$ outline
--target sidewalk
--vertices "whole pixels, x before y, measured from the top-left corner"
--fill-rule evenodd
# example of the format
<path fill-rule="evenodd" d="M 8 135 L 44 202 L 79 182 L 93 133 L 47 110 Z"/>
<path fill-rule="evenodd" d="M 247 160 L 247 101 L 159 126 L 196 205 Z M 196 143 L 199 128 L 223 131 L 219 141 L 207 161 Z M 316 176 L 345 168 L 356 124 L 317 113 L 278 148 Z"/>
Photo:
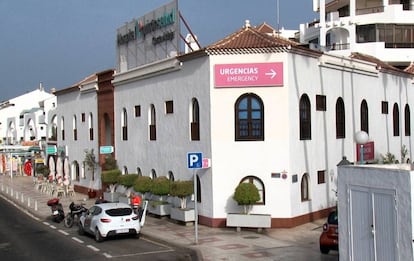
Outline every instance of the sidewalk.
<path fill-rule="evenodd" d="M 160 219 L 147 215 L 145 224 L 142 230 L 142 234 L 146 235 L 194 249 L 198 251 L 200 259 L 208 261 L 219 260 L 249 260 L 253 259 L 258 261 L 267 260 L 286 260 L 276 254 L 282 248 L 292 248 L 298 245 L 308 246 L 312 251 L 316 248 L 318 250 L 318 240 L 322 225 L 325 220 L 320 220 L 290 229 L 267 229 L 262 233 L 257 233 L 256 230 L 243 230 L 237 233 L 235 228 L 212 228 L 201 225 L 198 225 L 198 244 L 195 244 L 195 230 L 194 226 L 185 226 L 177 224 L 167 219 Z M 40 192 L 35 189 L 32 177 L 22 176 L 11 176 L 0 175 L 0 193 L 13 201 L 17 204 L 26 209 L 32 214 L 42 220 L 46 219 L 51 215 L 51 211 L 46 203 L 52 196 Z M 69 205 L 73 200 L 76 203 L 84 202 L 87 208 L 91 207 L 94 203 L 96 199 L 88 199 L 87 195 L 76 193 L 74 197 L 62 197 L 61 202 L 66 212 Z"/>

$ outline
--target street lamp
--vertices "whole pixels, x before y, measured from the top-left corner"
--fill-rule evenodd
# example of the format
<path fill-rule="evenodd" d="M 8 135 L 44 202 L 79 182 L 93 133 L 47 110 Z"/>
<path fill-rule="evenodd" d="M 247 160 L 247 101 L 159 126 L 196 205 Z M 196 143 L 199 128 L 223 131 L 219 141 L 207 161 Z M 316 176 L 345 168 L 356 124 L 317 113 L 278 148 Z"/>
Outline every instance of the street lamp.
<path fill-rule="evenodd" d="M 355 134 L 355 139 L 356 143 L 360 145 L 360 164 L 363 164 L 364 158 L 364 144 L 368 143 L 369 137 L 366 131 L 360 131 Z"/>

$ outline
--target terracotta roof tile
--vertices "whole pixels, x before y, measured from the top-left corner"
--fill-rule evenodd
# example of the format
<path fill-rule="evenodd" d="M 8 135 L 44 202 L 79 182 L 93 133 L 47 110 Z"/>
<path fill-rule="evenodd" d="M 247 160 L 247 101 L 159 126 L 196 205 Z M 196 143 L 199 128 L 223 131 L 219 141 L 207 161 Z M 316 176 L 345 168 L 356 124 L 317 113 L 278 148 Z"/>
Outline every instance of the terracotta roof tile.
<path fill-rule="evenodd" d="M 289 48 L 298 45 L 297 43 L 289 40 L 282 37 L 276 36 L 272 36 L 259 30 L 265 31 L 268 29 L 263 26 L 260 27 L 260 30 L 254 27 L 247 25 L 238 31 L 212 44 L 207 47 L 207 51 L 222 50 L 246 49 L 251 48 Z"/>
<path fill-rule="evenodd" d="M 406 68 L 403 70 L 406 72 L 414 74 L 414 62 L 410 62 L 412 63 Z"/>
<path fill-rule="evenodd" d="M 377 64 L 378 68 L 383 71 L 392 71 L 396 73 L 405 73 L 403 72 L 409 73 L 411 72 L 405 71 L 404 71 L 389 64 L 373 56 L 356 52 L 352 52 L 354 53 L 351 53 L 350 58 L 357 59 L 361 60 L 366 61 Z"/>

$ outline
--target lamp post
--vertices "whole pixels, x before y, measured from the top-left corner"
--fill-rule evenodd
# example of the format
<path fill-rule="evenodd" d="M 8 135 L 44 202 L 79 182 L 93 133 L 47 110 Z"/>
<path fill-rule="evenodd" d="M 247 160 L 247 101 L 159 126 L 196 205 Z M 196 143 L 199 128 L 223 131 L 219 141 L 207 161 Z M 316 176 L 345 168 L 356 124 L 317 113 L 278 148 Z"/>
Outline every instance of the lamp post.
<path fill-rule="evenodd" d="M 364 144 L 368 143 L 369 137 L 366 131 L 360 131 L 355 134 L 355 139 L 356 143 L 360 145 L 360 164 L 363 164 L 364 160 Z"/>

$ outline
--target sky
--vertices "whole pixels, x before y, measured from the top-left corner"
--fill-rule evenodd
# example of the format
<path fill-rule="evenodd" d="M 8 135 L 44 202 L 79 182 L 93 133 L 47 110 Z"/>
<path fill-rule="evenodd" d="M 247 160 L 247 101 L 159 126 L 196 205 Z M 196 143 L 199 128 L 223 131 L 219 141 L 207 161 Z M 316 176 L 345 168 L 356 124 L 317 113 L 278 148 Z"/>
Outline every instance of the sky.
<path fill-rule="evenodd" d="M 163 5 L 171 0 L 0 0 L 0 102 L 25 94 L 38 88 L 40 84 L 48 91 L 53 88 L 60 90 L 73 85 L 91 74 L 116 67 L 116 30 L 124 24 L 142 16 Z M 313 11 L 312 0 L 191 0 L 178 0 L 179 9 L 186 22 L 197 37 L 202 47 L 209 45 L 239 30 L 248 19 L 253 26 L 266 22 L 275 28 L 281 28 L 298 30 L 300 24 L 310 22 L 317 18 L 318 14 Z"/>

